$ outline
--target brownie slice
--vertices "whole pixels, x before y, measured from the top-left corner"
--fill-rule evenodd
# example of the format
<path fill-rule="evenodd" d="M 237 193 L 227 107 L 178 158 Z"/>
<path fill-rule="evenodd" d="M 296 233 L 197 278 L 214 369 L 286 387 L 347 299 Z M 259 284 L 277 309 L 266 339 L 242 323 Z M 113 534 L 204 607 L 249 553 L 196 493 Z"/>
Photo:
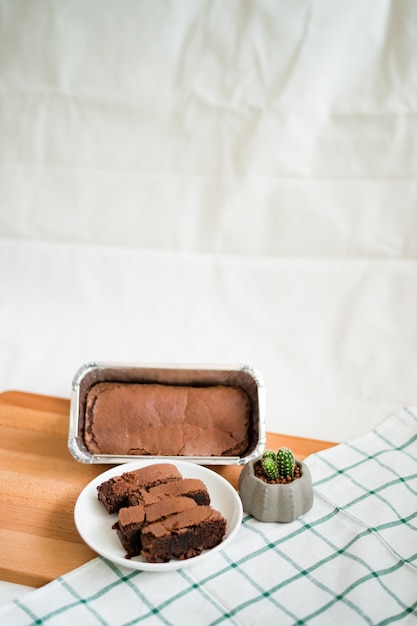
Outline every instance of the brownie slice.
<path fill-rule="evenodd" d="M 149 562 L 167 562 L 173 559 L 184 560 L 199 555 L 203 550 L 213 548 L 222 541 L 226 531 L 226 521 L 220 512 L 209 506 L 197 506 L 191 510 L 172 515 L 163 520 L 158 521 L 143 528 L 141 535 L 142 548 L 141 553 Z"/>
<path fill-rule="evenodd" d="M 101 484 L 97 487 L 98 497 L 99 501 L 103 503 L 109 513 L 116 513 L 123 507 L 138 503 L 138 493 L 142 490 L 147 490 L 159 485 L 182 479 L 182 476 L 175 465 L 168 463 L 160 463 L 147 466 L 130 472 L 126 472 L 121 475 L 110 479 Z"/>
<path fill-rule="evenodd" d="M 126 558 L 130 558 L 139 554 L 141 550 L 141 532 L 145 522 L 145 508 L 142 504 L 119 509 L 118 521 L 111 527 L 117 531 L 117 535 L 122 545 L 126 552 Z"/>
<path fill-rule="evenodd" d="M 164 521 L 167 517 L 199 507 L 192 498 L 183 496 L 177 497 L 172 496 L 164 500 L 158 500 L 151 504 L 145 505 L 141 504 L 127 507 L 120 509 L 117 522 L 113 526 L 126 552 L 127 559 L 133 556 L 139 555 L 141 551 L 141 533 L 145 527 L 158 521 Z"/>
<path fill-rule="evenodd" d="M 140 490 L 130 497 L 130 505 L 137 504 L 150 504 L 169 497 L 185 496 L 193 499 L 199 505 L 210 505 L 210 496 L 204 483 L 200 479 L 188 478 L 183 479 L 166 483 L 147 489 Z"/>

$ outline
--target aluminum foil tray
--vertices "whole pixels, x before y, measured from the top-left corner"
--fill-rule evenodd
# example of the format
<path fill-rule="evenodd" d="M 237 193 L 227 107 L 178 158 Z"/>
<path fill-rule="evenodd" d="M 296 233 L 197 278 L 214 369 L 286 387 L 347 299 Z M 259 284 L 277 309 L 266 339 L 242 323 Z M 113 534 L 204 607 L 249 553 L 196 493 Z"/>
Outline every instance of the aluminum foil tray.
<path fill-rule="evenodd" d="M 72 384 L 68 446 L 73 457 L 81 463 L 118 464 L 144 458 L 148 459 L 187 460 L 203 465 L 242 465 L 261 455 L 264 449 L 266 437 L 265 418 L 265 388 L 261 374 L 248 365 L 226 366 L 201 366 L 119 364 L 97 362 L 83 365 L 75 374 Z M 247 393 L 250 403 L 249 446 L 242 456 L 161 456 L 143 455 L 93 454 L 87 449 L 84 438 L 84 433 L 86 398 L 91 387 L 98 382 L 112 382 L 135 383 L 156 383 L 166 385 L 184 385 L 197 386 L 228 385 L 241 387 Z"/>

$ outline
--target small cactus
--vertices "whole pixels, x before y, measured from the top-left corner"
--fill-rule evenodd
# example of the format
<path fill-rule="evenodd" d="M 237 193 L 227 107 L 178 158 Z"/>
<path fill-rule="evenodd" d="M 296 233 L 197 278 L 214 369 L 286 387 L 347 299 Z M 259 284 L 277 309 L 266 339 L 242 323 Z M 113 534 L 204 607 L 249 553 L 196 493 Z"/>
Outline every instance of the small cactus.
<path fill-rule="evenodd" d="M 297 475 L 296 468 L 297 468 L 293 452 L 288 448 L 282 446 L 276 453 L 270 449 L 265 450 L 260 461 L 260 476 L 261 476 L 268 481 L 282 483 L 291 482 Z"/>
<path fill-rule="evenodd" d="M 276 453 L 271 449 L 266 449 L 263 453 L 263 459 L 270 458 L 276 462 Z"/>
<path fill-rule="evenodd" d="M 292 452 L 289 448 L 283 447 L 277 451 L 276 459 L 277 457 L 277 463 L 278 475 L 280 476 L 293 478 L 295 470 L 295 461 L 294 456 Z"/>
<path fill-rule="evenodd" d="M 270 451 L 265 451 L 261 460 L 262 468 L 264 474 L 268 479 L 275 480 L 278 476 L 278 469 L 274 452 Z M 266 453 L 268 452 L 272 452 L 273 456 Z"/>

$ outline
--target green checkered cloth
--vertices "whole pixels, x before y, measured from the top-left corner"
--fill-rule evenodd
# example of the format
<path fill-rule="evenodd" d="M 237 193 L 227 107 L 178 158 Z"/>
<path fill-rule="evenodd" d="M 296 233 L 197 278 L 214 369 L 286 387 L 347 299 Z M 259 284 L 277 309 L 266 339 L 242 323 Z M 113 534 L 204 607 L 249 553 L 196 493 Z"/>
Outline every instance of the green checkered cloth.
<path fill-rule="evenodd" d="M 31 591 L 19 599 L 0 608 L 0 623 L 9 626 L 44 624 L 53 626 L 69 624 L 123 626 L 137 624 L 174 625 L 214 625 L 305 624 L 321 626 L 368 624 L 417 624 L 417 407 L 403 410 L 388 419 L 366 436 L 311 456 L 306 460 L 313 478 L 315 497 L 312 509 L 303 517 L 289 524 L 261 523 L 245 513 L 241 529 L 227 548 L 200 563 L 181 570 L 158 573 L 134 571 L 118 567 L 102 558 L 97 558 L 38 590 Z"/>

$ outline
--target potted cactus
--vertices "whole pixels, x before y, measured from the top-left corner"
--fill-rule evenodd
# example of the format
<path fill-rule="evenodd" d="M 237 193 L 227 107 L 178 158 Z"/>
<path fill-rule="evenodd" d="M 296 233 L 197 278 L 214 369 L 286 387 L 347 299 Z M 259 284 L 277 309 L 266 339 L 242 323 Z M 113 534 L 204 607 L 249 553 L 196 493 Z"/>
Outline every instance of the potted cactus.
<path fill-rule="evenodd" d="M 282 447 L 276 452 L 267 448 L 260 459 L 250 461 L 242 470 L 239 481 L 239 494 L 241 498 L 244 510 L 259 520 L 269 522 L 291 522 L 308 511 L 313 505 L 313 492 L 311 476 L 306 464 L 295 459 L 292 451 L 286 447 Z"/>

